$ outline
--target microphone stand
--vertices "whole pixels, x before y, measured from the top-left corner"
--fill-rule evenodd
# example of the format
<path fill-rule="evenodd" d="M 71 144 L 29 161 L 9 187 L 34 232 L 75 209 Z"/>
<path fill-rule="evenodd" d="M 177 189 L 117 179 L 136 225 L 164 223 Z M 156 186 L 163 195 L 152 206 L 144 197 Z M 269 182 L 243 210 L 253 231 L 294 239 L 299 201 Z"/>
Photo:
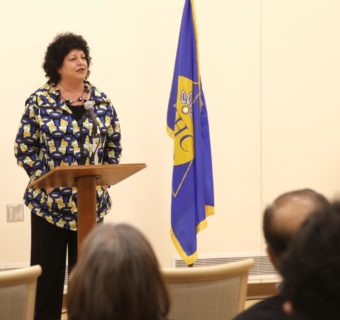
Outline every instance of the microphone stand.
<path fill-rule="evenodd" d="M 80 136 L 79 140 L 80 146 L 80 152 L 81 156 L 80 159 L 80 163 L 81 165 L 85 165 L 85 161 L 84 142 L 85 136 L 83 130 L 83 124 L 87 116 L 87 111 L 82 117 L 80 120 L 79 129 L 80 127 Z"/>

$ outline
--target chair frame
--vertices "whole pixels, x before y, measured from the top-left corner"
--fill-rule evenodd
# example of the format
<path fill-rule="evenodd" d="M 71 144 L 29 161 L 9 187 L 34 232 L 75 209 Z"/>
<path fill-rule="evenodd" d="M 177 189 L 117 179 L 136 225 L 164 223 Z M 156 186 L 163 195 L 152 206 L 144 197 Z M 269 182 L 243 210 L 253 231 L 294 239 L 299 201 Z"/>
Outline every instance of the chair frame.
<path fill-rule="evenodd" d="M 39 265 L 35 265 L 27 268 L 16 269 L 3 271 L 0 272 L 0 287 L 6 287 L 24 284 L 27 284 L 28 288 L 27 289 L 27 295 L 26 316 L 27 320 L 33 319 L 34 315 L 35 301 L 36 297 L 36 293 L 37 279 L 40 275 L 42 273 L 42 269 Z"/>
<path fill-rule="evenodd" d="M 254 266 L 255 262 L 252 258 L 220 265 L 212 266 L 199 267 L 183 268 L 166 268 L 162 269 L 163 278 L 166 284 L 187 283 L 222 280 L 223 279 L 231 278 L 235 276 L 241 276 L 241 288 L 240 293 L 238 299 L 239 303 L 237 308 L 239 312 L 243 311 L 246 298 L 247 294 L 247 288 L 248 274 L 251 267 Z"/>

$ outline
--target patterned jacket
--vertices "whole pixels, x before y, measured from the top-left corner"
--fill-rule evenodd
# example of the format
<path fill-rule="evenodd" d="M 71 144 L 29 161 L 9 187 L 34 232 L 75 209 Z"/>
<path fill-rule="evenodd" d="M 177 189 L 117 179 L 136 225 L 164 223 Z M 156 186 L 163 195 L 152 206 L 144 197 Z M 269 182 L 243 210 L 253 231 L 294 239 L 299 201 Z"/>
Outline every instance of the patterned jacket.
<path fill-rule="evenodd" d="M 94 164 L 95 153 L 102 163 L 111 164 L 118 164 L 122 150 L 120 142 L 121 137 L 119 122 L 114 108 L 106 95 L 87 82 L 91 95 L 90 100 L 94 102 L 94 109 L 98 126 L 97 135 L 92 135 L 92 119 L 86 115 L 78 123 L 69 107 L 61 100 L 59 92 L 56 87 L 48 83 L 36 91 L 27 99 L 24 113 L 15 142 L 15 153 L 18 164 L 24 168 L 30 178 L 30 183 L 58 166 L 68 166 L 82 164 Z M 48 194 L 44 189 L 34 188 L 27 188 L 24 196 L 25 204 L 31 209 L 32 213 L 61 228 L 77 230 L 77 194 L 75 190 L 67 187 L 63 188 L 56 188 Z M 101 220 L 111 208 L 111 200 L 107 191 L 98 185 L 97 190 L 97 221 Z M 93 148 L 98 144 L 97 153 Z"/>

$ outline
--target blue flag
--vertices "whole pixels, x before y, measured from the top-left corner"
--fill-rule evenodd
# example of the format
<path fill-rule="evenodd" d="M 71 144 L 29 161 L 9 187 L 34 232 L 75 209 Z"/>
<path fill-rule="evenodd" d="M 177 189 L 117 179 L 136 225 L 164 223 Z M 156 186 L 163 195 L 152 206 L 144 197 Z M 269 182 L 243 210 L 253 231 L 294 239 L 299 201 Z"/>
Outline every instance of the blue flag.
<path fill-rule="evenodd" d="M 207 112 L 200 78 L 195 17 L 192 1 L 186 0 L 183 13 L 172 85 L 168 108 L 167 121 L 168 132 L 174 141 L 174 156 L 172 190 L 171 219 L 171 236 L 176 247 L 183 260 L 188 264 L 192 264 L 197 259 L 197 243 L 196 234 L 206 226 L 206 217 L 214 213 L 214 197 L 210 139 Z"/>

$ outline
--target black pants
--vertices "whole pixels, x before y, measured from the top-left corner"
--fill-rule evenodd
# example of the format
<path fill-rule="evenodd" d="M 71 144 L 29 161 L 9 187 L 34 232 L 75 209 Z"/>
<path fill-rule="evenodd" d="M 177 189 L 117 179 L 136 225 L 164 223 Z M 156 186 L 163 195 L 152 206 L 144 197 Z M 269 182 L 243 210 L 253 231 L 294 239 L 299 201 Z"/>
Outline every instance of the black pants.
<path fill-rule="evenodd" d="M 38 278 L 35 311 L 35 320 L 59 320 L 61 317 L 64 283 L 65 275 L 66 255 L 68 251 L 68 267 L 69 273 L 77 260 L 77 232 L 63 229 L 55 226 L 35 215 L 31 215 L 31 265 L 39 264 L 42 268 L 42 275 Z"/>

